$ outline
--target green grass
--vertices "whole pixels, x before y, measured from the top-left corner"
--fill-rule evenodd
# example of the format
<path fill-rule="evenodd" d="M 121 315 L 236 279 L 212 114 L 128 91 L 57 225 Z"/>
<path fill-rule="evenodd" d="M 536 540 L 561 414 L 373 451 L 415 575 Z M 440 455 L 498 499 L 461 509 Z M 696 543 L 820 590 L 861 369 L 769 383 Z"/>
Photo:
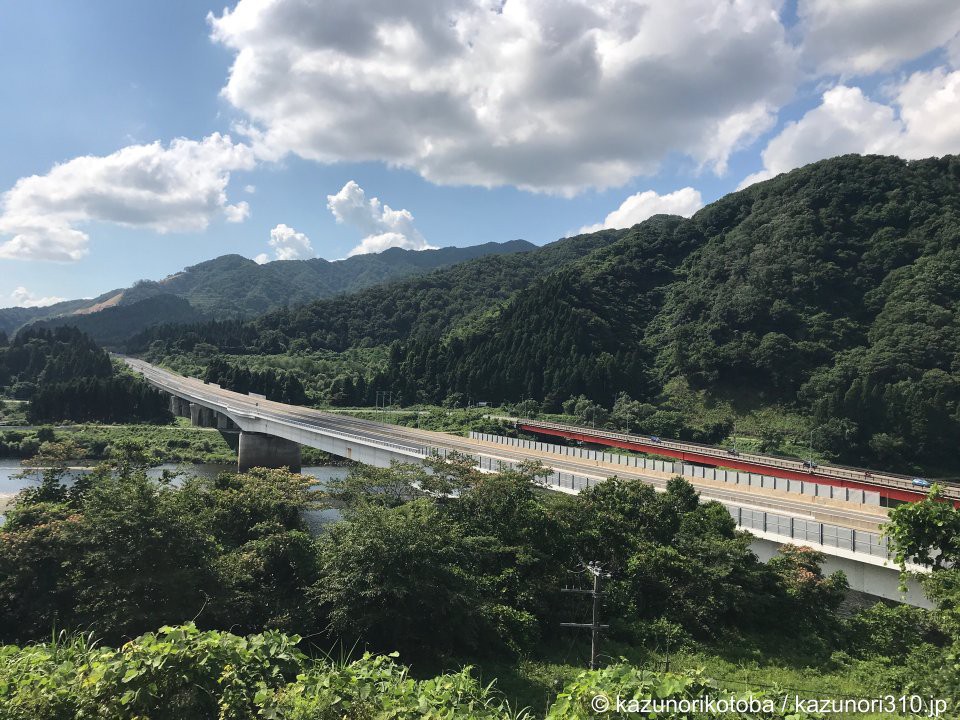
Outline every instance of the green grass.
<path fill-rule="evenodd" d="M 27 405 L 27 401 L 11 400 L 4 400 L 0 399 L 0 426 L 10 426 L 25 425 L 27 422 L 26 413 Z"/>
<path fill-rule="evenodd" d="M 449 408 L 433 405 L 418 405 L 401 409 L 393 408 L 382 410 L 366 407 L 342 408 L 322 408 L 327 411 L 374 421 L 440 432 L 445 432 L 464 435 L 472 431 L 495 433 L 503 433 L 507 428 L 501 423 L 485 416 L 510 415 L 504 408 L 481 407 L 461 408 Z"/>

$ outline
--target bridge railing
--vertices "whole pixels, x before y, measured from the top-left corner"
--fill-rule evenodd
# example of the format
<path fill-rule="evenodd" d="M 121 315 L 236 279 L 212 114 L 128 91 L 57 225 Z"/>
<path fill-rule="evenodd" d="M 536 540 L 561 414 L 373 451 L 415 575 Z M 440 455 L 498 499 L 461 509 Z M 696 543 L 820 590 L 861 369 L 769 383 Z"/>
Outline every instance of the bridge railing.
<path fill-rule="evenodd" d="M 209 397 L 201 393 L 187 390 L 166 379 L 160 372 L 152 372 L 147 377 L 148 381 L 165 391 L 195 402 L 207 405 L 228 414 L 247 416 L 309 431 L 334 436 L 360 444 L 377 446 L 423 457 L 428 456 L 430 450 L 425 446 L 409 445 L 382 440 L 341 430 L 337 430 L 308 423 L 284 418 L 266 410 L 259 410 L 252 414 L 249 409 L 235 407 L 218 398 Z"/>
<path fill-rule="evenodd" d="M 811 519 L 787 515 L 757 508 L 721 502 L 740 528 L 783 538 L 784 542 L 793 541 L 801 545 L 826 548 L 835 548 L 886 560 L 891 559 L 887 541 L 878 528 L 873 532 L 824 523 Z M 565 472 L 553 471 L 542 479 L 543 486 L 576 493 L 593 487 L 605 481 Z M 494 471 L 518 468 L 518 463 L 472 454 L 481 469 Z M 442 449 L 432 448 L 439 457 L 446 457 L 446 452 Z"/>
<path fill-rule="evenodd" d="M 779 458 L 751 453 L 738 453 L 734 455 L 723 449 L 697 443 L 671 441 L 649 436 L 636 435 L 526 418 L 518 418 L 515 423 L 535 428 L 551 429 L 605 439 L 615 439 L 623 442 L 641 444 L 651 448 L 663 448 L 681 452 L 694 453 L 715 459 L 721 466 L 724 460 L 746 462 L 765 467 L 776 468 L 827 478 L 846 480 L 923 494 L 926 488 L 913 485 L 911 478 L 887 473 L 877 473 L 834 465 L 822 465 L 812 468 L 800 461 Z M 943 490 L 946 497 L 960 500 L 960 490 L 949 486 Z"/>
<path fill-rule="evenodd" d="M 275 416 L 271 413 L 262 413 L 259 418 L 273 422 L 303 429 L 316 433 L 338 437 L 365 445 L 373 445 L 414 454 L 423 457 L 428 457 L 429 449 L 425 446 L 409 445 L 371 438 L 366 436 L 303 422 L 291 420 Z"/>

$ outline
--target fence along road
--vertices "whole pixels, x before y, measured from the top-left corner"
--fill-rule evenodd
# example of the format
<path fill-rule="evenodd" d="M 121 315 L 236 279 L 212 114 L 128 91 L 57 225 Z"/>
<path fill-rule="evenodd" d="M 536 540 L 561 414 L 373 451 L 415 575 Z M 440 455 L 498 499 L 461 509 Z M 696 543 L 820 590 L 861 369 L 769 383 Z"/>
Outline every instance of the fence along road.
<path fill-rule="evenodd" d="M 131 368 L 143 374 L 150 383 L 171 394 L 199 402 L 219 413 L 296 426 L 305 438 L 312 434 L 349 438 L 354 443 L 396 450 L 397 459 L 416 460 L 432 455 L 445 455 L 454 451 L 473 455 L 486 471 L 527 461 L 540 461 L 553 471 L 547 487 L 573 493 L 613 476 L 639 479 L 662 489 L 669 478 L 677 474 L 672 466 L 666 472 L 622 464 L 612 453 L 600 459 L 578 457 L 554 451 L 558 447 L 538 442 L 539 448 L 513 447 L 488 436 L 467 438 L 439 432 L 403 427 L 265 400 L 178 375 L 139 360 L 125 359 Z M 702 477 L 686 477 L 706 500 L 716 500 L 725 505 L 740 525 L 758 537 L 773 542 L 802 542 L 833 556 L 879 567 L 888 566 L 886 545 L 879 536 L 879 526 L 887 520 L 887 511 L 882 507 L 785 492 L 775 489 L 711 481 Z"/>

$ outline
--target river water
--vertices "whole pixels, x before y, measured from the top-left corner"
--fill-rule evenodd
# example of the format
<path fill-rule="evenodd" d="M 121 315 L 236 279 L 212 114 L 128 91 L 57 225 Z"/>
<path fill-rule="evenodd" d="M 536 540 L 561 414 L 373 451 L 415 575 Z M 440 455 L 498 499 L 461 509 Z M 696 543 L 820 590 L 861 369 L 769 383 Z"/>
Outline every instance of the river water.
<path fill-rule="evenodd" d="M 40 473 L 32 473 L 21 478 L 24 468 L 17 459 L 0 458 L 0 511 L 16 493 L 25 488 L 38 486 L 40 480 Z M 208 464 L 184 465 L 164 464 L 149 469 L 148 475 L 158 479 L 164 471 L 179 472 L 183 474 L 213 478 L 221 472 L 236 472 L 236 465 Z M 349 468 L 338 466 L 310 466 L 302 468 L 301 473 L 317 479 L 316 487 L 322 488 L 330 479 L 343 478 L 348 474 Z M 310 510 L 303 514 L 309 526 L 316 532 L 326 524 L 340 518 L 340 512 L 334 509 Z M 0 524 L 4 516 L 0 514 Z"/>

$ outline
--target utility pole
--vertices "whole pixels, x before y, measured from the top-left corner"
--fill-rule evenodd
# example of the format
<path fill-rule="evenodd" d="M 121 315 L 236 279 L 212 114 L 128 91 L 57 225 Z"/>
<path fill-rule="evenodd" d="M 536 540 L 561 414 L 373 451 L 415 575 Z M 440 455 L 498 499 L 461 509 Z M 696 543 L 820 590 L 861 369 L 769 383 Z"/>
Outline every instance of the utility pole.
<path fill-rule="evenodd" d="M 599 623 L 599 601 L 602 594 L 600 587 L 601 577 L 610 577 L 609 573 L 604 574 L 599 563 L 593 562 L 585 565 L 585 570 L 593 575 L 593 584 L 592 589 L 571 588 L 562 588 L 560 592 L 583 594 L 592 596 L 592 623 L 561 623 L 561 627 L 567 627 L 591 630 L 591 648 L 590 669 L 594 671 L 597 667 L 597 661 L 599 646 L 598 642 L 600 632 L 609 628 L 609 625 Z"/>
<path fill-rule="evenodd" d="M 386 422 L 387 418 L 387 409 L 388 397 L 391 407 L 393 403 L 393 390 L 378 390 L 376 393 L 376 398 L 375 402 L 376 406 L 376 412 L 375 414 L 381 422 Z"/>

